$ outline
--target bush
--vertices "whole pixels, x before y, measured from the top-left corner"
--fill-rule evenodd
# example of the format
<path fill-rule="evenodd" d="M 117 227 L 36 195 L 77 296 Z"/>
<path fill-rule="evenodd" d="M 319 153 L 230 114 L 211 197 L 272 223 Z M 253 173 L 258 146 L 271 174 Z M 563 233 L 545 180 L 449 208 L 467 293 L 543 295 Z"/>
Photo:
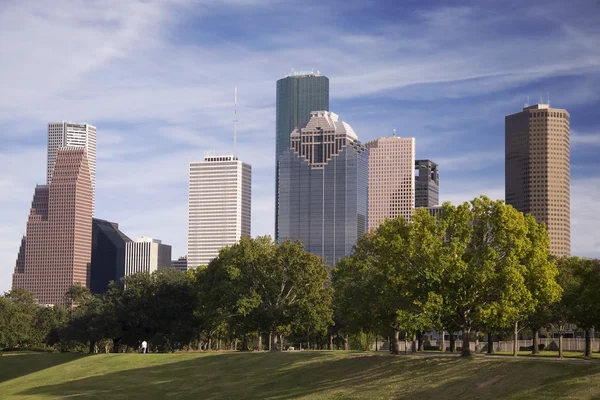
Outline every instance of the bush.
<path fill-rule="evenodd" d="M 362 331 L 360 332 L 356 334 L 350 335 L 349 340 L 350 349 L 353 350 L 367 351 L 371 349 L 374 343 L 374 336 L 368 335 Z"/>

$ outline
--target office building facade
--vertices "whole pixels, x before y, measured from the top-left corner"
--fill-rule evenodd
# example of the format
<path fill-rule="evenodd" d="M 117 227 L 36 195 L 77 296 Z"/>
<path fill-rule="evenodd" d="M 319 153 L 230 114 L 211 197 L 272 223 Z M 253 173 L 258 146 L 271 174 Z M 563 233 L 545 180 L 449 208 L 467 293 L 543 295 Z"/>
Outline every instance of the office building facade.
<path fill-rule="evenodd" d="M 139 273 L 151 273 L 162 268 L 169 268 L 171 264 L 171 246 L 163 244 L 161 240 L 145 237 L 141 237 L 134 241 L 126 242 L 125 261 L 125 275 L 127 276 Z"/>
<path fill-rule="evenodd" d="M 280 206 L 279 229 L 279 242 L 289 239 L 301 241 L 306 250 L 320 256 L 330 265 L 335 265 L 339 259 L 349 254 L 356 242 L 368 230 L 368 150 L 360 143 L 356 134 L 348 124 L 339 120 L 337 115 L 328 111 L 314 111 L 306 126 L 294 130 L 290 136 L 290 147 L 280 156 L 279 181 L 280 186 L 279 201 Z"/>
<path fill-rule="evenodd" d="M 125 276 L 125 268 L 126 244 L 132 240 L 119 230 L 118 224 L 104 220 L 94 218 L 92 222 L 92 246 L 90 276 L 90 289 L 93 294 L 98 294 L 106 292 L 111 281 L 118 282 Z"/>
<path fill-rule="evenodd" d="M 187 256 L 181 256 L 183 257 L 180 257 L 176 260 L 172 260 L 171 265 L 171 269 L 184 272 L 187 271 L 187 264 L 188 266 Z"/>
<path fill-rule="evenodd" d="M 415 207 L 431 207 L 439 205 L 439 165 L 430 160 L 416 160 L 414 166 L 415 164 Z"/>
<path fill-rule="evenodd" d="M 550 253 L 556 257 L 569 256 L 571 250 L 570 227 L 570 114 L 564 109 L 551 108 L 548 104 L 537 104 L 525 108 L 520 112 L 505 117 L 505 196 L 506 202 L 525 214 L 532 214 L 538 221 L 546 224 L 550 241 Z"/>
<path fill-rule="evenodd" d="M 304 73 L 293 73 L 277 81 L 276 88 L 276 175 L 275 228 L 275 237 L 278 238 L 279 200 L 279 157 L 290 148 L 290 134 L 294 129 L 306 126 L 311 117 L 311 112 L 317 110 L 329 110 L 329 79 L 318 73 Z"/>
<path fill-rule="evenodd" d="M 415 138 L 393 137 L 378 138 L 368 142 L 364 145 L 369 151 L 368 188 L 368 229 L 376 228 L 387 218 L 395 218 L 401 216 L 410 221 L 415 207 L 415 176 L 414 172 L 415 158 Z"/>
<path fill-rule="evenodd" d="M 207 264 L 218 255 L 220 249 L 235 244 L 242 235 L 251 235 L 251 166 L 232 155 L 224 156 L 206 156 L 202 162 L 190 162 L 188 209 L 188 268 L 194 268 Z"/>
<path fill-rule="evenodd" d="M 69 287 L 78 283 L 89 288 L 92 235 L 92 190 L 89 167 L 85 148 L 71 148 L 67 147 L 57 150 L 51 182 L 47 185 L 40 185 L 36 187 L 28 220 L 25 239 L 24 263 L 20 254 L 13 276 L 13 288 L 25 288 L 32 292 L 39 303 L 47 305 L 67 304 L 65 294 Z"/>
<path fill-rule="evenodd" d="M 96 162 L 96 127 L 86 123 L 60 122 L 50 122 L 48 126 L 47 166 L 47 184 L 51 183 L 58 150 L 64 147 L 85 147 L 86 149 L 92 187 L 93 201 L 95 201 Z"/>

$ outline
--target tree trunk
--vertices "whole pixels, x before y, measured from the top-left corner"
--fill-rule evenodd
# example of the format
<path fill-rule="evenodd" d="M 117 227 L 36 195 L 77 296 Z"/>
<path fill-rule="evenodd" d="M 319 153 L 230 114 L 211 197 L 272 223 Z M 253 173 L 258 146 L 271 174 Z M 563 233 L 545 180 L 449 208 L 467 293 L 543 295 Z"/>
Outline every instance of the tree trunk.
<path fill-rule="evenodd" d="M 394 329 L 393 342 L 393 344 L 391 348 L 391 353 L 396 355 L 399 354 L 399 331 L 396 329 Z"/>
<path fill-rule="evenodd" d="M 248 351 L 249 349 L 247 334 L 245 332 L 242 339 L 242 346 L 241 351 Z M 237 340 L 236 342 L 236 351 L 237 349 Z"/>
<path fill-rule="evenodd" d="M 96 342 L 91 340 L 89 346 L 89 353 L 92 354 L 95 352 L 95 346 Z"/>
<path fill-rule="evenodd" d="M 584 357 L 587 358 L 591 358 L 592 356 L 591 337 L 591 330 L 586 328 L 585 333 L 585 344 Z"/>
<path fill-rule="evenodd" d="M 236 338 L 234 342 L 234 351 L 237 351 L 238 343 L 238 339 Z"/>
<path fill-rule="evenodd" d="M 261 332 L 258 332 L 258 336 L 257 347 L 258 351 L 263 351 L 262 334 Z"/>
<path fill-rule="evenodd" d="M 478 353 L 479 351 L 479 332 L 477 331 L 475 335 L 475 353 Z"/>
<path fill-rule="evenodd" d="M 417 352 L 418 348 L 417 339 L 416 334 L 413 333 L 411 343 L 411 352 L 413 353 Z"/>
<path fill-rule="evenodd" d="M 212 351 L 212 338 L 209 337 L 208 340 L 207 347 L 206 349 L 210 351 L 211 349 Z"/>
<path fill-rule="evenodd" d="M 333 335 L 330 334 L 329 337 L 329 350 L 333 350 Z"/>
<path fill-rule="evenodd" d="M 462 337 L 463 335 L 462 345 L 462 349 L 461 356 L 463 357 L 467 357 L 471 356 L 470 343 L 470 337 L 469 339 L 470 332 L 470 328 L 464 327 L 463 326 Z"/>
<path fill-rule="evenodd" d="M 532 354 L 535 355 L 539 354 L 539 330 L 537 329 L 535 329 L 533 333 L 533 337 Z"/>
<path fill-rule="evenodd" d="M 513 342 L 513 356 L 516 357 L 518 356 L 519 347 L 518 342 L 518 321 L 515 321 L 514 323 Z"/>
<path fill-rule="evenodd" d="M 344 338 L 343 336 L 344 344 L 344 349 L 345 351 L 349 351 L 349 341 L 348 336 L 347 334 Z"/>
<path fill-rule="evenodd" d="M 450 351 L 451 353 L 455 353 L 456 351 L 456 337 L 454 333 L 450 333 Z"/>
<path fill-rule="evenodd" d="M 217 342 L 217 350 L 220 351 L 221 349 L 221 339 L 219 335 Z"/>
<path fill-rule="evenodd" d="M 269 351 L 277 351 L 276 342 L 275 344 L 277 335 L 275 330 L 274 327 L 271 333 L 270 331 L 269 338 L 270 343 L 269 346 Z"/>
<path fill-rule="evenodd" d="M 424 340 L 423 333 L 419 333 L 418 338 L 418 350 L 419 352 L 423 352 L 424 350 Z"/>
<path fill-rule="evenodd" d="M 565 335 L 561 332 L 559 335 L 559 358 L 563 359 L 563 335 Z"/>
<path fill-rule="evenodd" d="M 118 353 L 118 351 L 120 339 L 118 339 L 112 338 L 113 346 L 112 352 L 114 353 Z"/>
<path fill-rule="evenodd" d="M 493 334 L 490 332 L 487 333 L 488 337 L 488 345 L 487 354 L 494 354 L 494 350 L 493 345 L 494 345 L 493 340 Z"/>
<path fill-rule="evenodd" d="M 445 332 L 443 328 L 441 332 L 440 347 L 440 349 L 443 353 L 445 350 Z"/>

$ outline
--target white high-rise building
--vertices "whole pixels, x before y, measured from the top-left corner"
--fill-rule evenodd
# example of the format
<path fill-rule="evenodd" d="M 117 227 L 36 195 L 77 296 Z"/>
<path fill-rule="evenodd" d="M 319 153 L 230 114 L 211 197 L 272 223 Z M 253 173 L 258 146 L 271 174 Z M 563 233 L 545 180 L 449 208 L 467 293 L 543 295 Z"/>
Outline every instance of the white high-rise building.
<path fill-rule="evenodd" d="M 403 215 L 407 220 L 411 220 L 415 205 L 415 138 L 403 138 L 394 136 L 376 139 L 364 144 L 369 149 L 368 196 L 368 219 L 369 229 L 377 228 L 386 218 L 395 218 Z"/>
<path fill-rule="evenodd" d="M 141 272 L 146 272 L 151 273 L 160 268 L 171 268 L 171 246 L 162 244 L 161 240 L 146 237 L 142 237 L 133 242 L 127 242 L 125 254 L 125 274 L 126 276 Z"/>
<path fill-rule="evenodd" d="M 47 170 L 47 184 L 50 184 L 58 150 L 63 147 L 86 147 L 88 161 L 92 186 L 93 206 L 95 202 L 96 158 L 96 127 L 85 123 L 61 122 L 50 122 L 48 126 Z"/>
<path fill-rule="evenodd" d="M 237 156 L 229 155 L 227 156 L 206 156 L 202 162 L 190 162 L 188 217 L 188 268 L 195 268 L 202 265 L 206 265 L 217 256 L 220 249 L 236 243 L 242 235 L 251 235 L 251 166 L 238 160 Z"/>

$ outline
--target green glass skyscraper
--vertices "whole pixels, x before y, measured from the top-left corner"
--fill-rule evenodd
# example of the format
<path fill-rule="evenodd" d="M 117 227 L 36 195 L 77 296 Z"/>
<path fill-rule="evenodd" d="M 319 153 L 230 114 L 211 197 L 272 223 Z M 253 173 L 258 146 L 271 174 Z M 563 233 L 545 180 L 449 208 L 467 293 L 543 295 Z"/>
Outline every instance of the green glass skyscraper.
<path fill-rule="evenodd" d="M 306 126 L 311 117 L 311 112 L 319 110 L 329 111 L 329 79 L 317 73 L 304 73 L 293 73 L 277 81 L 276 94 L 276 169 L 275 238 L 279 238 L 279 221 L 280 209 L 279 205 L 280 189 L 279 174 L 280 158 L 285 151 L 290 148 L 290 134 L 294 129 Z"/>

